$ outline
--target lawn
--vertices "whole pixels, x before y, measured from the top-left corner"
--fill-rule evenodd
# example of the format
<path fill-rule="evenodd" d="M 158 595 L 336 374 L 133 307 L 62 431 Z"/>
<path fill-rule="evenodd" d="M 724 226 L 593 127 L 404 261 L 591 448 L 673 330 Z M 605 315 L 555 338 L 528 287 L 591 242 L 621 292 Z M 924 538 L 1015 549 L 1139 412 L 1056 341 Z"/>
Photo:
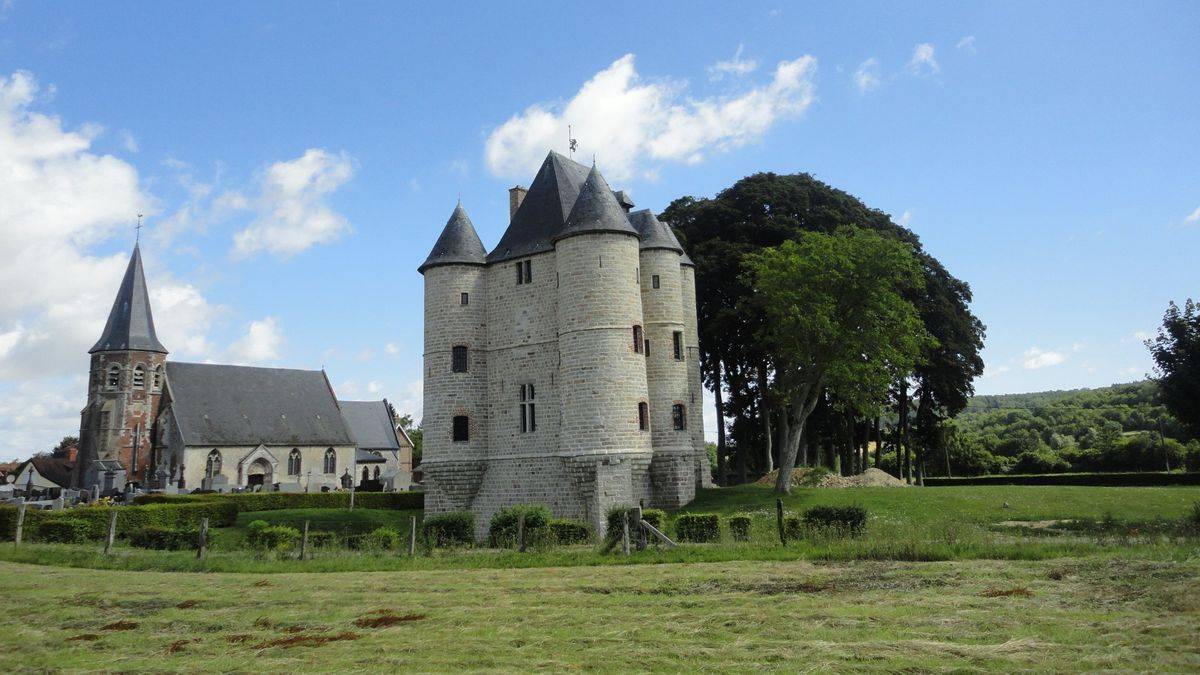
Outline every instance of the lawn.
<path fill-rule="evenodd" d="M 86 669 L 175 671 L 416 670 L 750 670 L 819 671 L 851 668 L 877 671 L 965 669 L 1071 671 L 1085 669 L 1194 671 L 1200 667 L 1200 560 L 1154 562 L 1115 558 L 1040 561 L 906 562 L 740 562 L 612 567 L 262 575 L 95 571 L 0 563 L 0 634 L 4 634 L 7 669 L 36 671 Z"/>

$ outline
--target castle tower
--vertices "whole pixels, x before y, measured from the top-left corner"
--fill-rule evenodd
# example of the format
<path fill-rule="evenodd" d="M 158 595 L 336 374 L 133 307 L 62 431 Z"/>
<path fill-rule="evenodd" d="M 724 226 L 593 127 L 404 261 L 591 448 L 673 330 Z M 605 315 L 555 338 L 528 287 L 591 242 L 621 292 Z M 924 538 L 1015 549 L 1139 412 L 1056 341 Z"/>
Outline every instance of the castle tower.
<path fill-rule="evenodd" d="M 427 493 L 432 503 L 426 506 L 432 513 L 469 508 L 484 474 L 487 449 L 487 384 L 485 250 L 471 221 L 460 204 L 455 209 L 425 262 L 417 270 L 424 275 L 424 443 L 421 467 L 434 488 Z"/>
<path fill-rule="evenodd" d="M 651 467 L 654 507 L 677 508 L 689 502 L 695 495 L 693 440 L 691 434 L 693 406 L 689 388 L 680 260 L 683 250 L 668 229 L 649 209 L 630 213 L 629 219 L 640 232 L 641 288 L 646 335 L 649 345 L 647 353 L 647 373 L 654 458 Z"/>
<path fill-rule="evenodd" d="M 703 387 L 700 364 L 695 276 L 695 264 L 684 251 L 680 259 L 681 271 L 681 294 L 683 314 L 689 397 L 691 403 L 690 412 L 689 428 L 695 453 L 695 476 L 697 488 L 713 487 L 712 478 L 705 441 L 703 417 Z M 670 227 L 666 225 L 666 231 L 678 246 L 678 241 Z"/>
<path fill-rule="evenodd" d="M 644 348 L 643 317 L 638 271 L 639 261 L 639 236 L 605 181 L 593 165 L 561 230 L 553 237 L 558 283 L 558 343 L 560 359 L 557 382 L 561 393 L 559 449 L 577 494 L 582 497 L 587 520 L 602 532 L 606 510 L 613 506 L 633 504 L 649 496 L 648 470 L 652 454 Z"/>
<path fill-rule="evenodd" d="M 80 449 L 72 482 L 75 487 L 88 489 L 98 484 L 102 491 L 123 489 L 125 481 L 139 481 L 145 478 L 152 467 L 151 449 L 152 427 L 157 414 L 165 377 L 166 349 L 156 336 L 139 248 L 136 244 L 101 337 L 89 352 L 91 356 L 87 404 L 81 413 Z"/>

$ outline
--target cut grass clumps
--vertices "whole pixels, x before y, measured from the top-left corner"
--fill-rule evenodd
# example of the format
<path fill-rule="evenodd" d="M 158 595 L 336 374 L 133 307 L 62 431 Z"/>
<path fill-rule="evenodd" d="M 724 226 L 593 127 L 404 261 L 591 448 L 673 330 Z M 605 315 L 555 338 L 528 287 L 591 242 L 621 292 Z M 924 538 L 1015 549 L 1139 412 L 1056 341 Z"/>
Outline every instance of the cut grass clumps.
<path fill-rule="evenodd" d="M 519 523 L 522 516 L 524 517 L 524 535 L 526 544 L 541 543 L 546 539 L 552 514 L 547 506 L 540 504 L 517 504 L 500 509 L 492 517 L 489 528 L 489 542 L 492 547 L 509 548 L 518 546 Z"/>
<path fill-rule="evenodd" d="M 750 537 L 751 519 L 750 515 L 738 514 L 728 518 L 728 524 L 731 537 L 734 541 L 742 542 L 749 541 Z"/>
<path fill-rule="evenodd" d="M 170 528 L 154 526 L 147 526 L 127 533 L 130 545 L 139 548 L 159 550 L 184 550 L 194 548 L 198 545 L 199 533 L 198 529 L 190 528 Z"/>
<path fill-rule="evenodd" d="M 468 546 L 474 543 L 475 523 L 473 514 L 468 511 L 457 511 L 425 517 L 422 526 L 427 545 L 434 547 L 445 547 Z"/>
<path fill-rule="evenodd" d="M 805 511 L 803 515 L 803 523 L 808 527 L 826 534 L 853 536 L 860 534 L 865 526 L 868 516 L 866 509 L 855 505 L 847 506 L 821 506 L 813 507 Z"/>
<path fill-rule="evenodd" d="M 698 513 L 696 514 L 685 514 L 678 517 L 675 522 L 675 529 L 678 539 L 683 542 L 702 543 L 714 542 L 720 540 L 720 517 L 716 514 L 708 514 Z"/>

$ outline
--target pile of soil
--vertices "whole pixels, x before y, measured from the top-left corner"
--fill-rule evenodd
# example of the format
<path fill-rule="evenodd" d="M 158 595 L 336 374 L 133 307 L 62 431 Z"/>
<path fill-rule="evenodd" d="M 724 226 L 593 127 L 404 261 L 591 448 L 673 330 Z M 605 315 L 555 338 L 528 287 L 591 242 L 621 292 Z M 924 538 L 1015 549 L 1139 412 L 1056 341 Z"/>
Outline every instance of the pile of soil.
<path fill-rule="evenodd" d="M 800 485 L 804 479 L 812 470 L 811 468 L 794 468 L 791 474 L 791 482 L 793 486 Z M 766 486 L 774 486 L 778 478 L 779 470 L 768 472 L 754 483 L 755 485 Z"/>
<path fill-rule="evenodd" d="M 851 476 L 842 476 L 830 473 L 822 476 L 816 484 L 818 488 L 888 487 L 906 487 L 904 482 L 877 468 L 870 468 L 860 474 Z M 802 485 L 806 476 L 811 472 L 812 468 L 797 468 L 792 470 L 792 485 L 797 486 Z M 761 478 L 754 484 L 766 486 L 773 486 L 778 478 L 778 471 L 772 471 Z"/>

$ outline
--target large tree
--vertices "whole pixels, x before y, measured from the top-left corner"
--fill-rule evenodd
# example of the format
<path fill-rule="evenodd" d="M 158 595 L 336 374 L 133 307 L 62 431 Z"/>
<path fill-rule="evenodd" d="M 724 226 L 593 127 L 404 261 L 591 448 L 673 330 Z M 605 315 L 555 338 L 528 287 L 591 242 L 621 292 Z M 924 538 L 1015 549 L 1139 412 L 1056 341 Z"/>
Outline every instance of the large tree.
<path fill-rule="evenodd" d="M 831 234 L 809 233 L 746 257 L 747 282 L 755 289 L 750 301 L 766 320 L 760 327 L 759 340 L 767 353 L 772 373 L 770 400 L 782 443 L 776 491 L 790 492 L 791 478 L 807 420 L 825 391 L 830 394 L 838 407 L 858 411 L 878 411 L 898 375 L 912 370 L 923 347 L 931 340 L 907 294 L 922 285 L 921 271 L 910 245 L 873 232 L 848 227 Z"/>
<path fill-rule="evenodd" d="M 1160 399 L 1182 424 L 1195 436 L 1200 436 L 1200 306 L 1188 298 L 1182 310 L 1174 302 L 1170 303 L 1156 338 L 1145 342 L 1155 362 Z"/>

